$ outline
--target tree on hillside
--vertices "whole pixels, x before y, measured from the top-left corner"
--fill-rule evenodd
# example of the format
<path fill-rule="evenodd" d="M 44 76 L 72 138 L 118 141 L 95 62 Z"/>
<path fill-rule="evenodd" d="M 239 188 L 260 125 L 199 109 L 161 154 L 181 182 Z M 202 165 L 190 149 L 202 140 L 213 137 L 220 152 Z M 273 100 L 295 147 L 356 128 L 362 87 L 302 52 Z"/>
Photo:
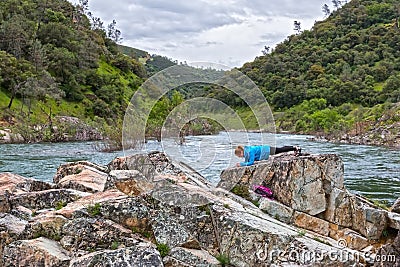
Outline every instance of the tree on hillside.
<path fill-rule="evenodd" d="M 264 46 L 264 49 L 261 51 L 264 56 L 268 54 L 270 51 L 270 46 Z"/>
<path fill-rule="evenodd" d="M 298 33 L 302 32 L 301 31 L 301 22 L 300 21 L 296 21 L 295 19 L 294 24 L 294 30 Z"/>
<path fill-rule="evenodd" d="M 325 19 L 327 16 L 328 18 L 330 14 L 330 10 L 328 5 L 326 4 L 325 3 L 322 7 L 322 10 L 324 14 Z"/>
<path fill-rule="evenodd" d="M 0 51 L 0 76 L 1 86 L 11 93 L 10 99 L 9 103 L 7 107 L 10 109 L 16 96 L 21 92 L 23 86 L 27 79 L 33 75 L 33 69 L 31 64 L 27 61 L 22 59 L 18 60 L 13 56 L 3 51 Z"/>
<path fill-rule="evenodd" d="M 89 1 L 87 0 L 79 0 L 79 5 L 78 5 L 83 13 L 85 13 L 89 11 Z"/>
<path fill-rule="evenodd" d="M 33 64 L 35 68 L 36 73 L 38 73 L 42 71 L 46 68 L 46 53 L 44 48 L 39 40 L 35 40 L 30 48 L 29 58 L 30 60 Z"/>
<path fill-rule="evenodd" d="M 90 17 L 92 21 L 92 29 L 97 30 L 104 30 L 104 24 L 99 17 L 95 17 L 91 16 L 91 13 L 89 12 Z"/>
<path fill-rule="evenodd" d="M 32 30 L 33 26 L 26 18 L 21 15 L 14 15 L 10 20 L 3 22 L 0 26 L 0 50 L 4 50 L 13 55 L 18 59 L 23 58 L 27 51 L 26 50 L 29 44 L 30 37 L 34 34 Z"/>
<path fill-rule="evenodd" d="M 64 91 L 61 90 L 56 82 L 54 77 L 52 77 L 48 72 L 44 71 L 37 75 L 29 77 L 20 87 L 20 93 L 23 99 L 36 100 L 46 104 L 49 98 L 57 100 L 61 100 L 65 95 Z M 31 107 L 29 104 L 29 109 Z M 51 107 L 50 112 L 51 114 Z"/>
<path fill-rule="evenodd" d="M 339 0 L 332 0 L 333 5 L 335 9 L 337 9 L 341 7 L 341 1 Z"/>
<path fill-rule="evenodd" d="M 395 103 L 400 101 L 400 74 L 399 74 L 391 76 L 387 79 L 383 87 L 382 93 L 386 95 L 389 101 Z"/>
<path fill-rule="evenodd" d="M 121 31 L 120 30 L 116 28 L 116 22 L 114 19 L 107 27 L 107 37 L 114 41 L 116 43 L 120 43 L 118 42 L 122 41 L 121 35 Z"/>

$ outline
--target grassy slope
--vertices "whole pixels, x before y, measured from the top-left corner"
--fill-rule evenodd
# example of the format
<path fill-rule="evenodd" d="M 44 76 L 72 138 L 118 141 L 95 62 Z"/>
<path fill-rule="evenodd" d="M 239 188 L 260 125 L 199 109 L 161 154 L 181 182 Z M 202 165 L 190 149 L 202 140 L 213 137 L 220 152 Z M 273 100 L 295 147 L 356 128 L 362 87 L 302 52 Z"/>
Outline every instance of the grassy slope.
<path fill-rule="evenodd" d="M 48 114 L 51 112 L 53 116 L 70 116 L 77 117 L 85 121 L 90 122 L 93 118 L 89 116 L 86 111 L 88 105 L 93 102 L 87 98 L 80 102 L 71 102 L 64 99 L 57 102 L 53 99 L 49 99 L 45 103 L 40 101 L 35 101 L 32 103 L 30 113 L 27 104 L 18 98 L 14 99 L 11 110 L 6 109 L 10 100 L 10 95 L 2 90 L 0 90 L 0 121 L 6 114 L 12 116 L 20 123 L 27 123 L 31 124 L 40 123 L 46 123 L 48 119 Z M 98 73 L 105 75 L 117 75 L 124 87 L 124 101 L 128 103 L 136 88 L 131 88 L 132 84 L 136 87 L 141 83 L 141 79 L 132 73 L 127 74 L 123 73 L 118 69 L 103 61 L 99 63 Z M 87 89 L 84 94 L 94 94 L 91 90 Z"/>

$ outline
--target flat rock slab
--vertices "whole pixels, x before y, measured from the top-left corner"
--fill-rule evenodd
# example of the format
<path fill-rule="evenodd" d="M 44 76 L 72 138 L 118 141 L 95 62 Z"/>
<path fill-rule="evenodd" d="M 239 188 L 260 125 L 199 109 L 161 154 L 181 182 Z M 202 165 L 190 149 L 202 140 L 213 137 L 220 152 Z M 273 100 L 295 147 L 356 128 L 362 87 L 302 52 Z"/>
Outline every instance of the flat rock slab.
<path fill-rule="evenodd" d="M 14 207 L 15 206 L 20 205 L 33 210 L 47 209 L 51 208 L 55 208 L 59 205 L 65 205 L 68 203 L 73 202 L 81 198 L 90 195 L 87 193 L 70 189 L 50 189 L 48 190 L 38 191 L 22 193 L 17 195 L 10 198 L 10 201 Z"/>
<path fill-rule="evenodd" d="M 15 194 L 27 192 L 38 191 L 50 189 L 55 187 L 55 185 L 41 181 L 24 177 L 16 174 L 8 173 L 0 173 L 0 195 L 6 194 L 6 191 L 11 194 Z"/>
<path fill-rule="evenodd" d="M 206 251 L 202 250 L 191 249 L 179 247 L 174 247 L 170 252 L 168 256 L 164 258 L 164 267 L 189 266 L 215 267 L 221 266 L 216 258 L 211 255 Z"/>
<path fill-rule="evenodd" d="M 59 166 L 56 173 L 53 178 L 53 182 L 55 183 L 59 183 L 61 179 L 62 179 L 67 176 L 74 175 L 81 173 L 85 169 L 93 171 L 91 172 L 102 173 L 106 173 L 107 171 L 107 167 L 99 165 L 86 161 L 79 161 L 77 162 L 71 162 L 63 164 Z"/>
<path fill-rule="evenodd" d="M 113 250 L 105 250 L 94 252 L 78 258 L 72 260 L 69 266 L 72 267 L 91 266 L 118 267 L 122 266 L 131 267 L 146 266 L 159 267 L 163 267 L 162 259 L 160 255 L 155 246 L 148 243 L 141 243 L 136 246 L 124 248 Z"/>
<path fill-rule="evenodd" d="M 128 196 L 116 189 L 111 189 L 113 190 L 108 190 L 104 192 L 100 192 L 89 195 L 90 196 L 83 197 L 76 201 L 68 204 L 68 205 L 54 213 L 62 215 L 68 218 L 72 217 L 74 213 L 78 212 L 93 206 L 97 203 L 100 203 L 105 202 L 109 200 L 116 200 L 120 199 L 127 198 Z"/>
<path fill-rule="evenodd" d="M 5 230 L 12 235 L 14 235 L 18 236 L 22 234 L 26 228 L 28 222 L 10 214 L 4 213 L 0 213 L 0 231 L 4 229 Z"/>
<path fill-rule="evenodd" d="M 12 243 L 5 247 L 2 258 L 3 262 L 3 266 L 7 267 L 10 266 L 30 266 L 34 267 L 39 266 L 69 266 L 70 258 L 67 251 L 65 250 L 56 242 L 46 238 L 41 237 L 31 240 L 19 240 Z"/>
<path fill-rule="evenodd" d="M 57 185 L 62 188 L 69 188 L 78 190 L 86 192 L 99 192 L 104 191 L 107 180 L 107 174 L 101 173 L 86 169 L 85 169 L 80 173 L 67 176 L 61 179 Z"/>

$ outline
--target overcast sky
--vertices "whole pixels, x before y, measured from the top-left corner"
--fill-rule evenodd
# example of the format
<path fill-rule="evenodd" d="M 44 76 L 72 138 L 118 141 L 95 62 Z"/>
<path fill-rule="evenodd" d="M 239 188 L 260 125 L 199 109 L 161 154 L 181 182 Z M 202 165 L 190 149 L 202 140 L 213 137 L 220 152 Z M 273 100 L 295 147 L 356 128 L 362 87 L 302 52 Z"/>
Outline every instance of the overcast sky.
<path fill-rule="evenodd" d="M 159 54 L 179 61 L 220 63 L 232 67 L 241 67 L 245 62 L 253 61 L 256 56 L 262 55 L 261 50 L 266 46 L 273 47 L 295 32 L 293 25 L 295 20 L 300 21 L 302 30 L 311 28 L 315 21 L 322 20 L 324 16 L 322 6 L 326 3 L 332 11 L 331 0 L 227 0 L 223 1 L 211 0 L 176 0 L 172 1 L 162 0 L 89 0 L 89 9 L 95 16 L 100 17 L 106 26 L 115 18 L 117 27 L 122 33 L 122 44 L 147 51 L 152 54 Z M 76 4 L 79 0 L 68 0 Z"/>

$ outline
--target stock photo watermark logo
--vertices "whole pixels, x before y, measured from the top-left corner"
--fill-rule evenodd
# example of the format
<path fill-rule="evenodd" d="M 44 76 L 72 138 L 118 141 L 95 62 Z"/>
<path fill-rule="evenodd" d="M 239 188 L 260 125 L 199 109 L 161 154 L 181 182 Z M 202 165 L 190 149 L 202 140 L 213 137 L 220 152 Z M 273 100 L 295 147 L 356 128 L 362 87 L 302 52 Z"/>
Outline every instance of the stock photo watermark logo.
<path fill-rule="evenodd" d="M 146 127 L 148 123 L 150 114 L 157 103 L 164 96 L 170 96 L 175 91 L 188 85 L 197 84 L 212 87 L 216 90 L 220 88 L 240 98 L 250 109 L 257 122 L 258 129 L 253 129 L 260 133 L 258 144 L 264 144 L 275 145 L 275 122 L 270 107 L 261 91 L 251 79 L 236 69 L 230 69 L 225 66 L 209 63 L 193 63 L 189 65 L 176 65 L 159 72 L 145 81 L 133 96 L 126 110 L 123 126 L 122 141 L 124 153 L 128 154 L 131 148 L 142 149 L 145 153 L 146 135 Z M 246 126 L 237 112 L 225 102 L 212 97 L 202 96 L 185 99 L 172 110 L 165 119 L 161 131 L 160 142 L 164 153 L 168 155 L 174 155 L 174 160 L 191 165 L 190 161 L 181 150 L 180 142 L 182 137 L 182 129 L 191 121 L 199 118 L 213 121 L 219 124 L 226 132 L 233 151 L 233 144 L 250 145 L 248 134 L 243 140 L 235 140 L 230 131 L 240 131 L 247 134 Z M 196 150 L 197 171 L 205 170 L 217 160 L 217 145 L 209 140 L 206 144 L 201 142 Z M 231 152 L 226 165 L 220 169 L 231 167 L 234 156 Z M 270 135 L 263 135 L 262 132 L 268 132 Z"/>
<path fill-rule="evenodd" d="M 391 254 L 373 254 L 370 252 L 362 252 L 349 249 L 346 239 L 339 239 L 337 242 L 337 246 L 325 249 L 311 250 L 293 246 L 285 250 L 275 249 L 269 249 L 268 244 L 266 244 L 256 252 L 257 259 L 261 262 L 270 263 L 287 262 L 299 264 L 321 264 L 325 262 L 331 262 L 355 264 L 368 262 L 366 263 L 372 264 L 377 262 L 396 263 L 396 256 Z"/>

